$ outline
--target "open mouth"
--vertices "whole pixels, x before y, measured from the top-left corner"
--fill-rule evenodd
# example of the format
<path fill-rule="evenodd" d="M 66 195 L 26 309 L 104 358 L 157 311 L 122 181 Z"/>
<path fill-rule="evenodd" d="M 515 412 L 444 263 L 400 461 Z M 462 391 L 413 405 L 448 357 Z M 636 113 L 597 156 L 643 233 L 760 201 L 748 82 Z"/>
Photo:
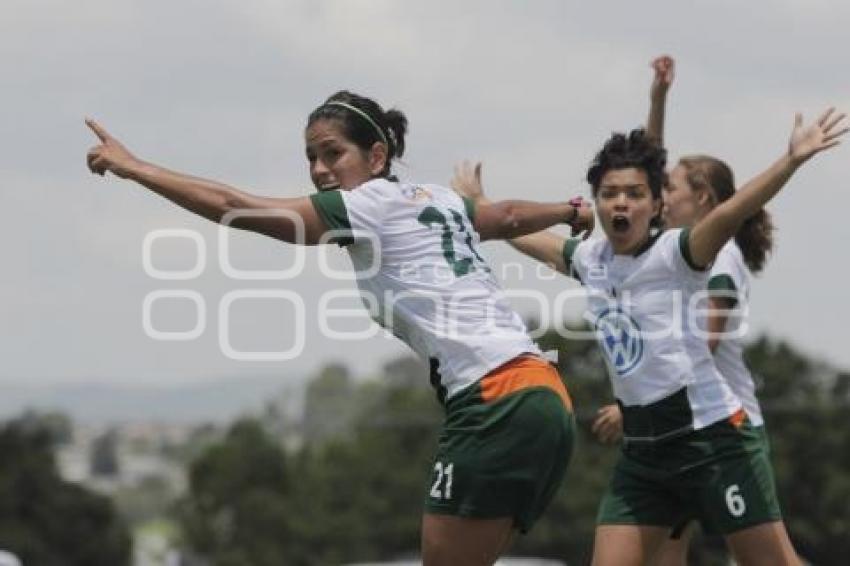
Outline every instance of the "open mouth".
<path fill-rule="evenodd" d="M 622 233 L 628 231 L 630 224 L 629 219 L 624 216 L 620 215 L 615 215 L 612 220 L 612 227 L 615 232 Z"/>

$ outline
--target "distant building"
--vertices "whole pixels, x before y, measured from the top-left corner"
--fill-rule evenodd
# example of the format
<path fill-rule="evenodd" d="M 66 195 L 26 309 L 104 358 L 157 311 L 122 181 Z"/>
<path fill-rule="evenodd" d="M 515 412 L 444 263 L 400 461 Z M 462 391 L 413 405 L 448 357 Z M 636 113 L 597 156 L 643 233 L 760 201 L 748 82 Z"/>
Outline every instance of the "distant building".
<path fill-rule="evenodd" d="M 65 480 L 84 484 L 103 493 L 111 493 L 122 487 L 134 487 L 151 478 L 158 478 L 166 482 L 175 493 L 182 492 L 186 486 L 184 463 L 173 454 L 174 448 L 189 442 L 194 427 L 149 423 L 127 423 L 114 425 L 74 424 L 73 441 L 58 448 L 56 452 L 60 474 Z M 115 459 L 110 467 L 111 473 L 105 473 L 104 466 L 91 466 L 98 455 L 103 459 L 104 447 L 109 448 L 108 456 Z M 109 439 L 107 447 L 103 439 Z"/>

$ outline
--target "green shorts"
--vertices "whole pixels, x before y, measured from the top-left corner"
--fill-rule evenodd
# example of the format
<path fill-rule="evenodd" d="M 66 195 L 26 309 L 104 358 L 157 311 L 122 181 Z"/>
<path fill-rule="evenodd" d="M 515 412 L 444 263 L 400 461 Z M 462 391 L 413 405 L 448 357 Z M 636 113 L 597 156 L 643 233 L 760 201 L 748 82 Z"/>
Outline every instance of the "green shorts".
<path fill-rule="evenodd" d="M 563 392 L 562 396 L 539 380 L 531 384 L 523 377 L 493 394 L 488 395 L 488 377 L 454 396 L 447 403 L 445 424 L 440 437 L 425 501 L 426 512 L 473 518 L 489 518 L 512 517 L 518 531 L 527 532 L 542 513 L 562 483 L 573 448 L 574 418 L 563 398 L 566 392 L 558 374 L 547 364 L 545 381 L 554 376 Z"/>
<path fill-rule="evenodd" d="M 726 535 L 748 527 L 782 520 L 764 427 L 753 427 L 747 418 L 735 425 L 731 419 L 717 422 L 705 428 L 662 442 L 624 445 L 608 489 L 601 502 L 597 519 L 597 524 L 627 524 L 661 526 L 677 530 L 691 520 L 699 521 L 704 531 L 710 534 Z"/>

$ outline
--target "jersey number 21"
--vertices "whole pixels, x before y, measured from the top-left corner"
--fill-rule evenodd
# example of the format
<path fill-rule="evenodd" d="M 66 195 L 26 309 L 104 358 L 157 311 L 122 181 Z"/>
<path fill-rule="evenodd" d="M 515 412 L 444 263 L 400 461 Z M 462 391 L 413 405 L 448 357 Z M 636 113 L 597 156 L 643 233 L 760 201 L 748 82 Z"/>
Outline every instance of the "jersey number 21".
<path fill-rule="evenodd" d="M 444 257 L 456 276 L 460 277 L 467 274 L 473 269 L 474 258 L 478 260 L 485 270 L 489 271 L 481 257 L 475 249 L 472 242 L 473 238 L 472 231 L 466 224 L 464 216 L 460 213 L 450 208 L 447 209 L 458 231 L 464 239 L 466 245 L 474 257 L 459 258 L 454 247 L 454 235 L 446 215 L 434 206 L 428 206 L 422 210 L 417 219 L 422 224 L 430 228 L 435 225 L 441 229 L 442 248 Z"/>

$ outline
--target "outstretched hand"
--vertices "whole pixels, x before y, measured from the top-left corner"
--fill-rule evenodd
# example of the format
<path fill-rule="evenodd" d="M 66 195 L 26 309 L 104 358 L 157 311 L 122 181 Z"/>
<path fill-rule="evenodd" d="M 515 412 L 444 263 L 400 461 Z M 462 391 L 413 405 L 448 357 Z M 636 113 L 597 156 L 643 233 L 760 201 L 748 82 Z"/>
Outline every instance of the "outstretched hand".
<path fill-rule="evenodd" d="M 99 139 L 101 143 L 91 148 L 87 155 L 87 161 L 88 167 L 92 173 L 103 175 L 108 171 L 122 178 L 128 176 L 130 169 L 139 163 L 138 159 L 131 153 L 116 139 L 109 134 L 105 129 L 92 119 L 86 118 L 85 123 Z"/>
<path fill-rule="evenodd" d="M 650 94 L 652 98 L 659 98 L 664 97 L 675 79 L 675 62 L 673 58 L 667 55 L 663 55 L 656 58 L 651 62 L 651 66 L 654 71 L 653 81 L 651 87 Z"/>
<path fill-rule="evenodd" d="M 816 122 L 805 128 L 801 112 L 796 114 L 795 121 L 789 144 L 789 155 L 796 163 L 801 164 L 815 155 L 840 143 L 840 137 L 847 133 L 850 129 L 844 120 L 846 113 L 835 113 L 835 108 L 831 107 L 820 116 Z"/>
<path fill-rule="evenodd" d="M 453 178 L 450 183 L 452 189 L 461 196 L 477 202 L 485 197 L 481 180 L 481 175 L 482 163 L 478 162 L 473 166 L 470 162 L 465 160 L 460 165 L 455 165 Z"/>

